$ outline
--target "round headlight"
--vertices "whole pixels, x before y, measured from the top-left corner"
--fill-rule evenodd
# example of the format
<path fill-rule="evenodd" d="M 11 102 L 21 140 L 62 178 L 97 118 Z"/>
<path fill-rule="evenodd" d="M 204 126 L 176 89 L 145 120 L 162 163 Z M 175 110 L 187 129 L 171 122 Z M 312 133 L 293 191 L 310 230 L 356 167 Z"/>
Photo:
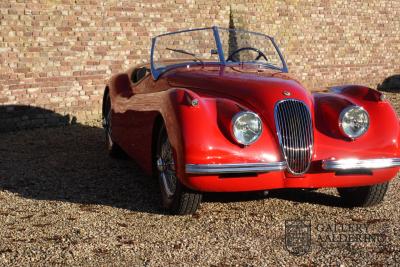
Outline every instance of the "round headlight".
<path fill-rule="evenodd" d="M 369 124 L 369 116 L 367 112 L 361 107 L 357 106 L 349 106 L 341 112 L 339 120 L 339 124 L 343 134 L 353 139 L 361 136 L 368 130 Z"/>
<path fill-rule="evenodd" d="M 260 117 L 256 113 L 248 111 L 243 111 L 238 113 L 233 117 L 232 122 L 232 133 L 237 142 L 244 145 L 249 145 L 253 143 L 258 139 L 261 134 L 262 130 L 262 123 Z"/>

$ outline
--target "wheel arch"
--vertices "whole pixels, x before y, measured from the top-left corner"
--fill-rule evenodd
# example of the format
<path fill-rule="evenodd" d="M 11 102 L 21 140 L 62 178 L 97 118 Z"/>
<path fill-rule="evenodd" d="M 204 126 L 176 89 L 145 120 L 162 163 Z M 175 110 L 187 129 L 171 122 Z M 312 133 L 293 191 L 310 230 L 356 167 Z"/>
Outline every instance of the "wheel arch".
<path fill-rule="evenodd" d="M 107 85 L 104 90 L 103 94 L 102 107 L 102 116 L 104 119 L 105 109 L 105 105 L 106 99 L 109 94 L 109 86 Z"/>
<path fill-rule="evenodd" d="M 155 118 L 153 122 L 152 138 L 151 145 L 151 154 L 153 165 L 155 165 L 154 164 L 156 157 L 157 145 L 158 135 L 161 128 L 164 123 L 165 125 L 165 122 L 163 117 L 160 112 Z M 154 167 L 156 166 L 153 166 L 153 171 L 154 169 Z"/>

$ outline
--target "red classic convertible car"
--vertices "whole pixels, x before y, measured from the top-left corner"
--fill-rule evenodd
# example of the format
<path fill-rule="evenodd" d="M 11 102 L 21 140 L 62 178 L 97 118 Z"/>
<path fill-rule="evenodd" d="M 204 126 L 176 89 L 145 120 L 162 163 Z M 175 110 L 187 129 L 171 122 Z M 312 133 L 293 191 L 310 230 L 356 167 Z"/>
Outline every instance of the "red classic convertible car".
<path fill-rule="evenodd" d="M 105 88 L 103 106 L 103 120 L 108 148 L 111 155 L 116 156 L 123 151 L 136 161 L 146 172 L 159 178 L 164 206 L 174 214 L 194 213 L 201 203 L 202 192 L 232 192 L 265 190 L 281 188 L 312 188 L 335 187 L 344 201 L 351 206 L 370 206 L 382 201 L 387 190 L 389 181 L 396 176 L 400 166 L 400 126 L 396 113 L 380 92 L 363 86 L 340 86 L 312 93 L 289 75 L 286 63 L 273 38 L 259 33 L 215 27 L 174 32 L 160 35 L 152 39 L 150 63 L 137 66 L 112 77 Z"/>

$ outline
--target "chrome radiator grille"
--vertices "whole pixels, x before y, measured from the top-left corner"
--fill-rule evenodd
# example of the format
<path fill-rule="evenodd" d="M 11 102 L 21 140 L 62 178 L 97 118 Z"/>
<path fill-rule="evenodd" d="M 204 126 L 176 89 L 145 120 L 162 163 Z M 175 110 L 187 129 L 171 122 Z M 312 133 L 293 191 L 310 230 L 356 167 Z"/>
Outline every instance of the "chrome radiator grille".
<path fill-rule="evenodd" d="M 294 174 L 302 174 L 306 172 L 310 166 L 313 146 L 313 132 L 311 115 L 307 106 L 303 102 L 292 99 L 286 99 L 288 100 L 283 100 L 277 103 L 275 107 L 275 121 L 280 144 L 283 155 L 287 162 L 287 167 L 290 172 Z"/>

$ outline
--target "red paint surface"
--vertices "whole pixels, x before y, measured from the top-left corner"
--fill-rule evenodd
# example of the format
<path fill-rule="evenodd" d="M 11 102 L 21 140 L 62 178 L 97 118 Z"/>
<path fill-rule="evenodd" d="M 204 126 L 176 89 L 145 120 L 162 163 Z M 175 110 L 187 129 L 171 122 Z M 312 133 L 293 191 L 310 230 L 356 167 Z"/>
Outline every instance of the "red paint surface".
<path fill-rule="evenodd" d="M 380 92 L 359 86 L 349 86 L 339 87 L 326 93 L 312 93 L 303 88 L 301 84 L 286 74 L 271 70 L 258 70 L 245 65 L 240 67 L 194 66 L 171 70 L 165 73 L 155 82 L 150 75 L 137 84 L 132 84 L 129 79 L 132 70 L 115 76 L 110 81 L 109 86 L 113 109 L 112 120 L 114 140 L 149 174 L 152 170 L 152 138 L 156 117 L 161 116 L 165 123 L 170 141 L 174 149 L 177 162 L 177 175 L 182 182 L 191 188 L 203 191 L 244 191 L 291 187 L 302 187 L 307 188 L 352 186 L 372 184 L 390 180 L 395 176 L 399 168 L 374 170 L 372 175 L 337 176 L 332 172 L 325 172 L 320 169 L 321 160 L 351 158 L 367 159 L 371 158 L 400 157 L 399 140 L 400 135 L 399 122 L 395 112 L 388 102 L 380 100 Z M 185 164 L 209 164 L 283 161 L 277 138 L 273 111 L 275 103 L 286 98 L 301 100 L 309 107 L 312 114 L 314 130 L 314 148 L 312 168 L 304 177 L 291 177 L 284 172 L 272 172 L 250 177 L 221 178 L 217 175 L 213 176 L 194 176 L 185 174 Z M 263 132 L 258 141 L 247 147 L 237 145 L 229 134 L 229 120 L 238 111 L 243 109 L 250 110 L 259 114 L 263 122 Z M 362 106 L 370 114 L 370 127 L 367 133 L 353 141 L 341 135 L 338 126 L 339 114 L 344 107 L 353 104 Z M 190 101 L 195 98 L 199 100 L 198 106 L 192 107 Z M 290 92 L 290 97 L 283 94 L 284 90 Z"/>

